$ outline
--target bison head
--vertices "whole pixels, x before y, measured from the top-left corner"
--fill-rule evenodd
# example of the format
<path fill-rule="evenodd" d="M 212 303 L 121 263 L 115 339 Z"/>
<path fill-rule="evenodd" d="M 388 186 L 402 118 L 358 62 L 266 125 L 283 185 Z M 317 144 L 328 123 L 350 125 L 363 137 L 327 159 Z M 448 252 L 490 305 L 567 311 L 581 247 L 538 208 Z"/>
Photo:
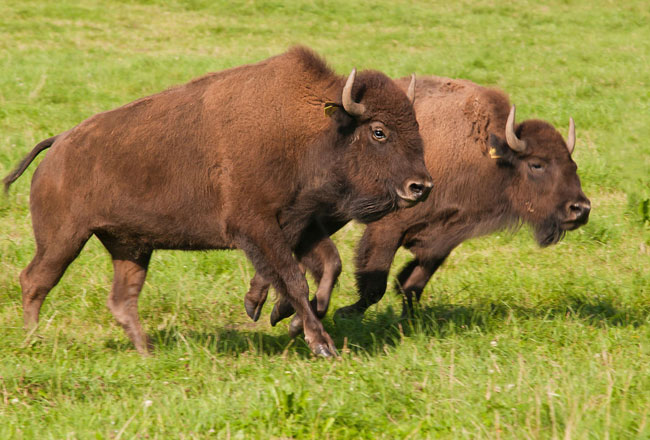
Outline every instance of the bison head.
<path fill-rule="evenodd" d="M 340 105 L 334 104 L 340 111 L 333 112 L 332 116 L 336 119 L 343 142 L 337 166 L 348 188 L 348 197 L 341 206 L 348 216 L 364 223 L 373 221 L 399 207 L 409 207 L 425 199 L 433 186 L 432 179 L 425 166 L 423 155 L 423 146 L 413 107 L 415 79 L 414 75 L 407 95 L 389 78 L 380 72 L 368 71 L 360 73 L 358 78 L 354 69 L 347 80 L 342 92 Z"/>
<path fill-rule="evenodd" d="M 490 137 L 490 155 L 497 160 L 499 166 L 510 168 L 512 175 L 511 183 L 507 189 L 509 198 L 517 216 L 533 226 L 538 243 L 542 246 L 547 246 L 558 242 L 567 231 L 575 229 L 587 222 L 591 207 L 590 202 L 582 191 L 576 165 L 571 156 L 575 145 L 575 125 L 571 118 L 567 143 L 552 125 L 540 120 L 528 120 L 515 126 L 515 107 L 512 106 L 506 125 L 505 140 L 493 134 Z"/>

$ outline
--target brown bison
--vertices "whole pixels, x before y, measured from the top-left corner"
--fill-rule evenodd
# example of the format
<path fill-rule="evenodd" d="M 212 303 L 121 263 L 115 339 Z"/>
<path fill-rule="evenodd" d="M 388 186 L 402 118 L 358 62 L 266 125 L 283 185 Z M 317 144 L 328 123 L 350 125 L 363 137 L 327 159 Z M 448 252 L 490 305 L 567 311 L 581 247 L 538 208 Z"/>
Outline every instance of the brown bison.
<path fill-rule="evenodd" d="M 396 251 L 402 245 L 414 254 L 415 258 L 402 269 L 397 278 L 397 289 L 405 295 L 406 310 L 410 309 L 414 296 L 418 301 L 427 282 L 453 249 L 465 240 L 516 226 L 523 222 L 532 225 L 539 245 L 545 246 L 557 243 L 565 233 L 587 223 L 591 204 L 582 191 L 575 164 L 571 157 L 575 144 L 575 127 L 571 118 L 567 143 L 551 124 L 538 120 L 528 120 L 515 125 L 515 109 L 502 92 L 485 88 L 468 81 L 436 77 L 417 79 L 415 107 L 425 147 L 425 162 L 436 184 L 436 189 L 428 199 L 414 208 L 395 212 L 374 223 L 368 225 L 358 247 L 356 262 L 356 277 L 360 294 L 359 302 L 337 311 L 336 317 L 363 313 L 369 306 L 378 302 L 385 293 L 388 274 Z M 327 238 L 313 247 L 310 256 L 329 255 L 329 260 L 320 259 L 316 279 L 323 277 L 326 281 L 324 286 L 319 286 L 313 305 L 325 306 L 317 311 L 320 316 L 324 315 L 332 288 L 341 266 L 333 243 Z M 247 300 L 265 299 L 264 284 L 261 276 L 255 276 Z M 272 312 L 272 323 L 292 313 L 291 306 L 281 298 Z M 294 318 L 289 330 L 293 334 L 300 332 L 300 321 Z M 408 85 L 408 79 L 397 81 L 404 90 Z"/>
<path fill-rule="evenodd" d="M 113 258 L 114 279 L 107 305 L 139 351 L 146 354 L 150 346 L 137 315 L 137 303 L 153 249 L 205 250 L 242 248 L 257 270 L 291 303 L 303 321 L 306 340 L 314 353 L 327 357 L 335 352 L 334 343 L 308 305 L 308 284 L 292 252 L 307 252 L 312 244 L 324 238 L 318 228 L 309 227 L 324 213 L 342 222 L 353 219 L 363 222 L 373 221 L 401 206 L 410 206 L 426 196 L 433 184 L 423 162 L 422 143 L 412 105 L 413 96 L 408 96 L 388 76 L 369 70 L 357 75 L 354 69 L 348 78 L 338 76 L 316 55 L 306 48 L 294 48 L 286 53 L 261 62 L 203 76 L 188 83 L 92 117 L 70 130 L 40 143 L 4 181 L 6 188 L 18 178 L 41 150 L 51 148 L 33 175 L 30 202 L 37 254 L 20 276 L 25 326 L 35 326 L 43 300 L 92 235 L 97 236 Z"/>

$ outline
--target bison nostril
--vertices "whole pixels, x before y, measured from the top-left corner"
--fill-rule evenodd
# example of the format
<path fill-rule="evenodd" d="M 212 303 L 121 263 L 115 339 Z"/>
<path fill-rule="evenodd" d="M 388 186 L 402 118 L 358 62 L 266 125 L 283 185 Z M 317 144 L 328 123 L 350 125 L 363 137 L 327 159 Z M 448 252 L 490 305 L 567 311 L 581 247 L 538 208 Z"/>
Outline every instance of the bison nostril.
<path fill-rule="evenodd" d="M 424 190 L 424 185 L 420 183 L 411 183 L 409 186 L 409 190 L 411 194 L 417 197 L 419 197 L 423 194 Z"/>
<path fill-rule="evenodd" d="M 583 209 L 582 205 L 578 204 L 579 203 L 575 203 L 570 206 L 571 211 L 576 214 L 579 214 Z"/>
<path fill-rule="evenodd" d="M 569 207 L 570 211 L 572 215 L 577 220 L 581 220 L 587 218 L 590 212 L 590 204 L 581 202 L 572 203 Z"/>
<path fill-rule="evenodd" d="M 430 192 L 433 186 L 432 182 L 428 180 L 410 180 L 405 183 L 403 187 L 397 191 L 398 195 L 403 199 L 408 200 L 412 202 L 417 202 L 425 200 Z"/>

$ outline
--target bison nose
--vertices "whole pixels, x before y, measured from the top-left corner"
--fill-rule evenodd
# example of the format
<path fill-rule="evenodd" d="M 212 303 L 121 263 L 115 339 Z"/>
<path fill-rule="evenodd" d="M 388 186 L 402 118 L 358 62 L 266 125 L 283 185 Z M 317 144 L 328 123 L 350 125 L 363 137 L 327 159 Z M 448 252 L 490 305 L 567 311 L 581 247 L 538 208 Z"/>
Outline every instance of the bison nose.
<path fill-rule="evenodd" d="M 587 222 L 591 208 L 589 201 L 581 201 L 579 202 L 574 202 L 569 205 L 569 220 L 578 223 L 583 224 Z"/>
<path fill-rule="evenodd" d="M 430 192 L 433 187 L 433 182 L 429 179 L 418 179 L 416 180 L 410 180 L 406 182 L 405 187 L 405 195 L 403 198 L 413 202 L 422 201 L 426 199 Z"/>

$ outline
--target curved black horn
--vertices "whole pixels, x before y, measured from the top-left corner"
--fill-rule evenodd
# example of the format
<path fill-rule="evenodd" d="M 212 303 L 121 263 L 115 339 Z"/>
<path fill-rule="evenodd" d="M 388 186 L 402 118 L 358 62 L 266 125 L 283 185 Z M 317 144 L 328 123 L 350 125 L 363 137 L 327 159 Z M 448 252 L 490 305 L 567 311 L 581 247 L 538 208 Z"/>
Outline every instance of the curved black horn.
<path fill-rule="evenodd" d="M 513 150 L 517 152 L 522 153 L 526 150 L 526 143 L 518 138 L 515 133 L 514 127 L 515 121 L 515 115 L 516 109 L 514 105 L 511 108 L 507 121 L 505 132 L 507 144 Z"/>
<path fill-rule="evenodd" d="M 361 116 L 365 111 L 365 105 L 355 102 L 352 98 L 352 89 L 356 76 L 356 68 L 353 69 L 349 76 L 343 89 L 342 96 L 342 104 L 346 112 L 354 116 Z"/>

